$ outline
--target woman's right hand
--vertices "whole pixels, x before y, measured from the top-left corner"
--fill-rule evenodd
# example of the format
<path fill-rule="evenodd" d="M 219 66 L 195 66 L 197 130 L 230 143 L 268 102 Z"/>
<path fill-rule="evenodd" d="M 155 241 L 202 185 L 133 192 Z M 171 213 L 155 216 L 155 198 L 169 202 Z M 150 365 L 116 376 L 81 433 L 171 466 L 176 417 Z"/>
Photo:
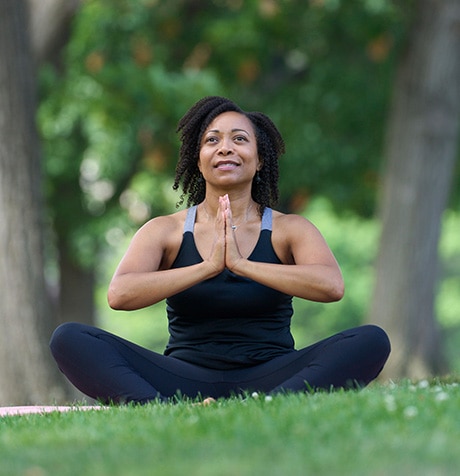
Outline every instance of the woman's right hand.
<path fill-rule="evenodd" d="M 108 293 L 108 302 L 112 308 L 120 310 L 132 310 L 147 307 L 188 288 L 202 281 L 217 275 L 224 269 L 225 257 L 225 235 L 222 215 L 216 220 L 214 241 L 208 258 L 201 262 L 193 265 L 179 268 L 170 268 L 180 246 L 183 234 L 183 219 L 178 219 L 178 213 L 174 215 L 152 219 L 139 230 L 133 238 L 110 283 Z"/>

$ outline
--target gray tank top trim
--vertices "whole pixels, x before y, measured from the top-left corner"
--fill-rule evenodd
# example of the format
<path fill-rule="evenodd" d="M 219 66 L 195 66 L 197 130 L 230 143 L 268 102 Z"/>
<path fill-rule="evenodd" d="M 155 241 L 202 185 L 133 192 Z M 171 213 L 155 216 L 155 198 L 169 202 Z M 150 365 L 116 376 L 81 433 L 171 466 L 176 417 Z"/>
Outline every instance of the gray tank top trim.
<path fill-rule="evenodd" d="M 186 218 L 184 226 L 184 233 L 188 232 L 192 232 L 193 234 L 194 225 L 196 217 L 197 205 L 193 206 L 188 209 Z"/>
<path fill-rule="evenodd" d="M 184 225 L 184 233 L 189 232 L 193 233 L 196 218 L 197 206 L 196 204 L 188 209 L 186 219 Z M 262 217 L 261 230 L 267 230 L 272 231 L 272 209 L 267 207 L 265 209 Z"/>

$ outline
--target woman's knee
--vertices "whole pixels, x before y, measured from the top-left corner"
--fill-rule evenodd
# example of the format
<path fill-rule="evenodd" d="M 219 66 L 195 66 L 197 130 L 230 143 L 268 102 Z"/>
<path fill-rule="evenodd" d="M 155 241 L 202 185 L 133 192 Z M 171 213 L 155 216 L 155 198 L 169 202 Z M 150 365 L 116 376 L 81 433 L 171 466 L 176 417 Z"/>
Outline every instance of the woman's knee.
<path fill-rule="evenodd" d="M 374 352 L 379 353 L 385 361 L 386 361 L 391 351 L 391 345 L 390 340 L 386 332 L 380 327 L 376 325 L 368 324 L 370 325 L 365 325 L 361 328 L 368 343 L 372 345 Z"/>
<path fill-rule="evenodd" d="M 86 326 L 82 324 L 75 322 L 68 322 L 60 325 L 56 328 L 51 337 L 49 345 L 51 350 L 53 354 L 62 350 L 68 348 L 70 343 L 75 341 L 77 335 L 81 333 Z"/>

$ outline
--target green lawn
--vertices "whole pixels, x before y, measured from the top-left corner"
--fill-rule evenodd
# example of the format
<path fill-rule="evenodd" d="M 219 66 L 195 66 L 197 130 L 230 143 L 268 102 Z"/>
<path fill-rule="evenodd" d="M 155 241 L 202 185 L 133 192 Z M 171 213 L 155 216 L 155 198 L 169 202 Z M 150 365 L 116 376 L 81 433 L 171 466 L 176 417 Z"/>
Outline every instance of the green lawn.
<path fill-rule="evenodd" d="M 460 385 L 454 381 L 429 383 L 424 381 L 417 384 L 403 382 L 397 385 L 375 385 L 358 392 L 340 392 L 328 394 L 278 396 L 271 399 L 265 397 L 222 400 L 208 406 L 198 406 L 184 401 L 174 405 L 152 404 L 141 407 L 114 407 L 107 410 L 7 417 L 0 420 L 0 474 L 32 476 L 55 475 L 163 475 L 220 476 L 259 475 L 457 475 L 460 467 Z"/>

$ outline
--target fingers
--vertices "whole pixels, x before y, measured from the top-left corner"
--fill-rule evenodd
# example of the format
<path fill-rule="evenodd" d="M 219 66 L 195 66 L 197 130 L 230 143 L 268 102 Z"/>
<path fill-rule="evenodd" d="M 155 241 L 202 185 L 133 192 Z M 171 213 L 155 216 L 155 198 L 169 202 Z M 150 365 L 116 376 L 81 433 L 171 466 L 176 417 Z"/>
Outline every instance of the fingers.
<path fill-rule="evenodd" d="M 232 271 L 236 265 L 242 258 L 238 245 L 233 226 L 233 221 L 230 200 L 227 194 L 219 198 L 220 207 L 225 221 L 225 266 Z"/>
<path fill-rule="evenodd" d="M 228 194 L 225 195 L 220 197 L 219 196 L 220 209 L 222 213 L 223 218 L 225 222 L 225 227 L 227 231 L 231 228 L 233 224 L 231 207 L 230 200 L 228 196 Z"/>
<path fill-rule="evenodd" d="M 208 260 L 216 270 L 222 271 L 226 267 L 231 270 L 242 257 L 236 240 L 235 231 L 232 227 L 233 221 L 230 200 L 227 194 L 219 197 L 219 205 L 216 216 L 215 223 L 215 236 Z"/>
<path fill-rule="evenodd" d="M 213 241 L 207 261 L 211 263 L 217 272 L 221 272 L 225 267 L 225 250 L 226 246 L 225 237 L 225 220 L 223 204 L 219 197 L 219 206 L 216 214 L 215 223 L 214 237 Z"/>

